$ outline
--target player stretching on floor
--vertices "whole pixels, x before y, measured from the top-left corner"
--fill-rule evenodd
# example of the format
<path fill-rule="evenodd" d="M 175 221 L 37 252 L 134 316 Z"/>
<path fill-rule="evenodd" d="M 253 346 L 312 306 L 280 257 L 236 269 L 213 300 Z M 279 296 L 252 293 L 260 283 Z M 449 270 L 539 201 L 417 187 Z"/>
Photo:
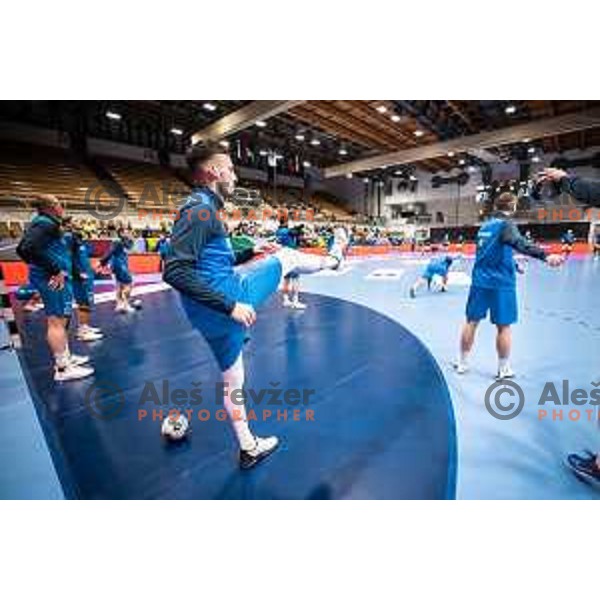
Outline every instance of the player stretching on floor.
<path fill-rule="evenodd" d="M 212 144 L 205 147 L 194 147 L 188 156 L 188 164 L 198 185 L 181 208 L 174 225 L 163 279 L 180 292 L 180 299 L 192 326 L 204 336 L 220 367 L 224 384 L 224 403 L 240 447 L 239 463 L 241 468 L 250 468 L 274 451 L 279 443 L 276 437 L 260 438 L 253 435 L 247 422 L 245 406 L 231 400 L 231 393 L 243 389 L 244 377 L 242 351 L 247 329 L 256 322 L 256 309 L 277 290 L 282 278 L 291 273 L 313 273 L 323 269 L 335 269 L 340 265 L 347 242 L 347 233 L 342 229 L 336 230 L 336 239 L 328 257 L 319 257 L 285 248 L 253 264 L 242 273 L 234 268 L 234 256 L 229 238 L 222 220 L 224 201 L 233 194 L 237 178 L 229 155 L 221 146 Z"/>
<path fill-rule="evenodd" d="M 54 380 L 58 382 L 80 379 L 92 375 L 94 371 L 90 366 L 82 366 L 89 361 L 89 357 L 72 355 L 69 350 L 67 331 L 72 311 L 71 257 L 63 236 L 61 226 L 64 215 L 64 210 L 58 199 L 51 195 L 40 195 L 35 206 L 38 212 L 25 232 L 17 248 L 17 253 L 29 266 L 30 281 L 42 297 L 47 320 L 47 340 L 54 359 Z"/>
<path fill-rule="evenodd" d="M 411 287 L 409 293 L 411 298 L 415 298 L 417 290 L 426 284 L 429 291 L 434 278 L 440 277 L 442 281 L 440 289 L 441 292 L 447 292 L 448 274 L 451 266 L 455 259 L 455 258 L 449 255 L 445 256 L 437 257 L 431 259 L 416 282 Z"/>
<path fill-rule="evenodd" d="M 551 267 L 561 266 L 564 259 L 559 255 L 547 255 L 542 248 L 528 242 L 508 218 L 516 211 L 517 197 L 509 192 L 500 194 L 495 203 L 496 213 L 480 229 L 477 235 L 477 247 L 471 285 L 466 308 L 466 322 L 463 326 L 460 343 L 460 356 L 454 365 L 457 372 L 463 374 L 468 370 L 468 358 L 474 343 L 477 326 L 489 311 L 491 320 L 497 327 L 496 347 L 498 356 L 498 366 L 497 379 L 507 378 L 515 376 L 509 364 L 511 348 L 511 325 L 517 322 L 516 270 L 513 250 L 546 262 Z"/>

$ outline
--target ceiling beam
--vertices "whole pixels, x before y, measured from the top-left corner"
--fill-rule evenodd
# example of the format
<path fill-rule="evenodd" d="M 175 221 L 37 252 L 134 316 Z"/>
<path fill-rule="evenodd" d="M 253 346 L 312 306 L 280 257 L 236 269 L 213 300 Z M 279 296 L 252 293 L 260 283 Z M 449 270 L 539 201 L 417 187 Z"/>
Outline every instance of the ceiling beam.
<path fill-rule="evenodd" d="M 457 153 L 471 153 L 476 149 L 482 149 L 522 142 L 523 138 L 541 139 L 546 137 L 585 130 L 600 126 L 600 108 L 588 110 L 544 119 L 491 131 L 483 132 L 446 141 L 429 144 L 425 146 L 402 150 L 326 168 L 324 172 L 326 178 L 341 176 L 354 172 L 381 168 L 386 165 L 397 165 L 413 163 L 442 157 L 450 151 Z"/>
<path fill-rule="evenodd" d="M 285 112 L 298 105 L 304 102 L 296 100 L 262 100 L 255 101 L 225 116 L 203 129 L 193 134 L 191 140 L 193 145 L 210 140 L 217 141 L 243 130 L 255 124 L 256 121 L 265 120 L 282 112 Z"/>

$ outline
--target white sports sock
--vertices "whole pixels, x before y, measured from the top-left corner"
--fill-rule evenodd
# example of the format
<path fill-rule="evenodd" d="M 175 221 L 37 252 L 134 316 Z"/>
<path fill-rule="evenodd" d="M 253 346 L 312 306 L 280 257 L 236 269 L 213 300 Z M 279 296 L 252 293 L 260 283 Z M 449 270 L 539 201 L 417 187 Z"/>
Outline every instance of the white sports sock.
<path fill-rule="evenodd" d="M 68 352 L 64 352 L 62 353 L 56 354 L 54 358 L 56 367 L 61 370 L 65 369 L 68 365 L 69 361 L 69 356 Z"/>
<path fill-rule="evenodd" d="M 243 389 L 244 381 L 244 371 L 242 355 L 240 355 L 232 367 L 223 373 L 223 381 L 226 385 L 224 397 L 224 406 L 229 416 L 235 434 L 238 440 L 241 449 L 246 451 L 251 450 L 256 447 L 256 440 L 249 427 L 247 419 L 245 405 L 232 402 L 229 394 L 235 390 Z"/>
<path fill-rule="evenodd" d="M 508 367 L 509 367 L 509 358 L 500 358 L 499 356 L 498 361 L 498 368 L 500 372 Z"/>
<path fill-rule="evenodd" d="M 459 363 L 462 365 L 467 365 L 469 356 L 469 352 L 467 352 L 461 351 L 460 354 Z"/>

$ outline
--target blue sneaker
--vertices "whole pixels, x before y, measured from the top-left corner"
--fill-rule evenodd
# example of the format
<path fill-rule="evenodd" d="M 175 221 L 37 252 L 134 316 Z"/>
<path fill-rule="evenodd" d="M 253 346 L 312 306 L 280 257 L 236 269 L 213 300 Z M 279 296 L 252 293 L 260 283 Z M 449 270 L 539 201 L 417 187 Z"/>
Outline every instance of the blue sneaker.
<path fill-rule="evenodd" d="M 566 461 L 567 465 L 579 479 L 586 483 L 600 487 L 600 469 L 597 463 L 597 456 L 586 450 L 583 455 L 573 453 L 568 455 Z"/>

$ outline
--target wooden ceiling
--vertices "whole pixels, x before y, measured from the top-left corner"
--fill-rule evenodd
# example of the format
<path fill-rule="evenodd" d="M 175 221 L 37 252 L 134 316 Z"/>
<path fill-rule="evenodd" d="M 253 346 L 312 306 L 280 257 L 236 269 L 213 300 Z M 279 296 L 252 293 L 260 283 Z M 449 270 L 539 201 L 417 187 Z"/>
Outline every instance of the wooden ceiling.
<path fill-rule="evenodd" d="M 514 101 L 475 101 L 453 100 L 444 101 L 335 100 L 331 101 L 309 101 L 290 110 L 288 114 L 301 124 L 316 127 L 336 136 L 342 142 L 351 141 L 365 149 L 360 158 L 423 146 L 464 136 L 501 129 L 550 117 L 582 111 L 600 105 L 599 101 L 558 101 L 536 100 Z M 544 152 L 562 152 L 575 148 L 584 148 L 600 144 L 600 129 L 594 129 L 546 138 L 539 142 Z M 417 165 L 431 172 L 450 169 L 458 165 L 459 157 L 442 157 L 424 161 Z M 414 134 L 418 131 L 423 132 L 419 137 Z"/>

